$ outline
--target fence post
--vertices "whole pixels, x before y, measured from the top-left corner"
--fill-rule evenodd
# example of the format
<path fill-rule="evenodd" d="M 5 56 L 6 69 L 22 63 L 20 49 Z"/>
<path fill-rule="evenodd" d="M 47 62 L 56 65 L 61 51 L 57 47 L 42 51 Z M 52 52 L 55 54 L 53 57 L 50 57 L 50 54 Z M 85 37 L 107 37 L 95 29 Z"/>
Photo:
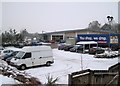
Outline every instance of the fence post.
<path fill-rule="evenodd" d="M 118 86 L 120 86 L 120 73 L 119 69 L 120 71 L 120 66 L 117 67 L 119 67 L 118 70 Z"/>
<path fill-rule="evenodd" d="M 68 86 L 72 86 L 72 75 L 70 74 L 68 74 Z"/>
<path fill-rule="evenodd" d="M 119 56 L 118 54 L 118 86 L 120 86 L 120 48 L 118 51 Z"/>
<path fill-rule="evenodd" d="M 88 84 L 88 86 L 92 86 L 92 81 L 93 71 L 91 70 L 89 70 L 90 75 L 89 73 Z"/>

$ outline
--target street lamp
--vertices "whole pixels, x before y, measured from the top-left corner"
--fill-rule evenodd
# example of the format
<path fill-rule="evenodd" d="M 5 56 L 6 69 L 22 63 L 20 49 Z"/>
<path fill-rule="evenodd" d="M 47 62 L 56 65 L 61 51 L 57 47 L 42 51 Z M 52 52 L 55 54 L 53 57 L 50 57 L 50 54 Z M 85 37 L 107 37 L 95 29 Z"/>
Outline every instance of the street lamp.
<path fill-rule="evenodd" d="M 113 18 L 112 16 L 107 16 L 108 22 L 110 26 L 110 29 L 111 29 L 112 22 Z M 109 49 L 110 47 L 110 30 L 109 31 Z"/>
<path fill-rule="evenodd" d="M 109 24 L 111 25 L 111 23 L 113 19 L 113 17 L 111 16 L 107 16 Z"/>
<path fill-rule="evenodd" d="M 42 40 L 45 40 L 44 33 L 45 31 L 42 30 Z"/>

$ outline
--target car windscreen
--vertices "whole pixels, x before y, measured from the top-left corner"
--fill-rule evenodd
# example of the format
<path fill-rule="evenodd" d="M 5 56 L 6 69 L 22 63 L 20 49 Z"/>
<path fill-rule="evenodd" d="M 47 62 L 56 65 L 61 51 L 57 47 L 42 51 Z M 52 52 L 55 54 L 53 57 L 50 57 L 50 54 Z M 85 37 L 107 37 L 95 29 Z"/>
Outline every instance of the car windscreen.
<path fill-rule="evenodd" d="M 18 52 L 19 51 L 14 51 L 11 55 L 11 56 L 15 56 Z"/>
<path fill-rule="evenodd" d="M 73 48 L 77 49 L 79 46 L 74 46 Z"/>
<path fill-rule="evenodd" d="M 21 58 L 24 56 L 25 52 L 19 51 L 14 58 L 20 59 Z"/>

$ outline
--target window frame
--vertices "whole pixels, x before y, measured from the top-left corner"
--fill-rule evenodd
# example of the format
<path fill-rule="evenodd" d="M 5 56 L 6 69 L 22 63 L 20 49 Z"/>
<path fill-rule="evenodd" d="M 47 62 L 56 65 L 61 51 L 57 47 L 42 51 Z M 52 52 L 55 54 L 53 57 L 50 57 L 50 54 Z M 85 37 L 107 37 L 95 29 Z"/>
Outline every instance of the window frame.
<path fill-rule="evenodd" d="M 26 52 L 22 58 L 22 59 L 31 58 L 32 54 L 31 52 Z M 27 58 L 26 54 L 30 54 Z"/>

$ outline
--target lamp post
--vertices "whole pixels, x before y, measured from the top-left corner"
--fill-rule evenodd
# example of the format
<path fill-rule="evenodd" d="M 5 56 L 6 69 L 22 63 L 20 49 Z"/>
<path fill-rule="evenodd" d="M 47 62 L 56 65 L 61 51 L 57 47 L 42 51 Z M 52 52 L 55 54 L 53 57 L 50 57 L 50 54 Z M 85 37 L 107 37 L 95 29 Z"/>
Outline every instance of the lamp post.
<path fill-rule="evenodd" d="M 81 54 L 81 70 L 83 70 L 83 64 L 82 53 Z"/>
<path fill-rule="evenodd" d="M 107 16 L 108 22 L 110 26 L 110 29 L 111 29 L 112 22 L 113 18 L 112 16 Z M 110 47 L 110 30 L 109 31 L 109 49 Z"/>
<path fill-rule="evenodd" d="M 46 32 L 42 30 L 42 40 L 44 40 L 44 32 Z"/>

